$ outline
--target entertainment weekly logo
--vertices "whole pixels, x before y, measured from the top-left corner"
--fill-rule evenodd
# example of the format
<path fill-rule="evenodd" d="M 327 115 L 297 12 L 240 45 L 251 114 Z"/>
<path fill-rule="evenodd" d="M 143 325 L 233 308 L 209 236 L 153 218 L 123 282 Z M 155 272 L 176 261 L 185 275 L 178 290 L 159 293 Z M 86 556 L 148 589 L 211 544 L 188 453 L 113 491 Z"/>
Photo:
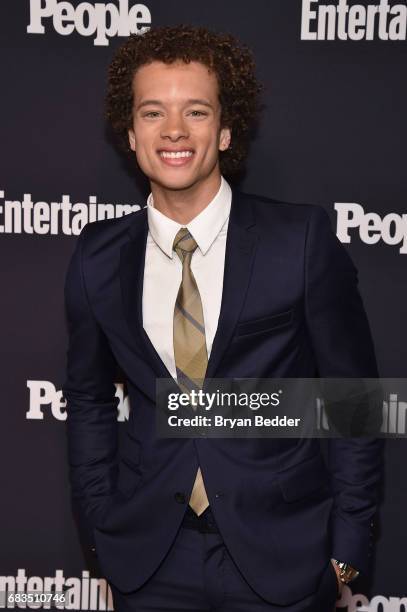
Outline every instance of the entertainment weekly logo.
<path fill-rule="evenodd" d="M 62 195 L 61 200 L 53 202 L 42 201 L 33 201 L 32 193 L 24 193 L 23 199 L 5 199 L 5 191 L 0 189 L 0 234 L 21 234 L 54 235 L 62 234 L 78 236 L 84 225 L 90 222 L 103 219 L 120 217 L 141 209 L 141 205 L 136 205 L 99 202 L 96 195 L 87 196 L 87 201 L 73 202 L 69 194 Z"/>
<path fill-rule="evenodd" d="M 66 577 L 62 569 L 55 569 L 55 576 L 28 576 L 26 568 L 18 568 L 16 576 L 9 575 L 0 577 L 0 608 L 39 608 L 39 603 L 11 603 L 18 591 L 21 595 L 36 594 L 39 598 L 42 594 L 59 593 L 64 592 L 65 603 L 61 604 L 45 601 L 40 605 L 41 609 L 49 609 L 94 610 L 113 610 L 113 601 L 110 587 L 105 578 L 92 578 L 88 570 L 83 570 L 80 576 Z"/>
<path fill-rule="evenodd" d="M 117 36 L 126 37 L 133 33 L 141 34 L 150 29 L 151 21 L 151 13 L 146 5 L 138 3 L 129 8 L 129 0 L 121 0 L 113 2 L 81 2 L 76 5 L 68 1 L 48 0 L 30 0 L 30 22 L 27 28 L 27 34 L 45 34 L 45 24 L 52 27 L 61 36 L 71 35 L 75 30 L 80 36 L 93 37 L 93 45 L 98 46 L 108 46 L 112 37 Z"/>
<path fill-rule="evenodd" d="M 383 434 L 397 434 L 405 436 L 407 433 L 407 401 L 400 401 L 397 393 L 389 393 L 387 398 L 383 400 L 382 417 L 382 425 L 380 431 Z M 316 407 L 316 426 L 318 430 L 330 431 L 329 423 L 323 403 L 320 398 L 317 398 Z"/>
<path fill-rule="evenodd" d="M 309 41 L 332 40 L 370 41 L 376 39 L 384 41 L 395 41 L 406 40 L 407 22 L 407 8 L 406 3 L 389 3 L 389 0 L 382 0 L 378 3 L 359 4 L 341 0 L 328 4 L 315 0 L 302 0 L 301 33 L 301 39 Z"/>

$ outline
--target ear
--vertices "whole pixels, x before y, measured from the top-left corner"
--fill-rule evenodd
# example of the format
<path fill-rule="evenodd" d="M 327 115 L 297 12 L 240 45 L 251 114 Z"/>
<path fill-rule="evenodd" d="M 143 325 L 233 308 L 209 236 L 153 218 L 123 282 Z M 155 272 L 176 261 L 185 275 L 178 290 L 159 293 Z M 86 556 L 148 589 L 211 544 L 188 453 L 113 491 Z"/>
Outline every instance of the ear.
<path fill-rule="evenodd" d="M 222 128 L 220 132 L 219 143 L 219 149 L 220 151 L 224 151 L 229 147 L 231 140 L 231 132 L 230 128 Z"/>
<path fill-rule="evenodd" d="M 135 151 L 135 135 L 133 130 L 131 129 L 128 130 L 129 145 L 132 151 Z"/>

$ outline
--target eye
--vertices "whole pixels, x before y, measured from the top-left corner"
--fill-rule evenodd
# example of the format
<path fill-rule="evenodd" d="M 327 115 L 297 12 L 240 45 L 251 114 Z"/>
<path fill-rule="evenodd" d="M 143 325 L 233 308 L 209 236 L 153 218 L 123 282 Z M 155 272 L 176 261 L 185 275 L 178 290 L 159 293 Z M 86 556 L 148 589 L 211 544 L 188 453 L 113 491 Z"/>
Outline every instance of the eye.
<path fill-rule="evenodd" d="M 200 116 L 205 116 L 208 114 L 205 112 L 196 110 L 192 110 L 190 114 L 193 116 L 197 117 Z"/>
<path fill-rule="evenodd" d="M 159 116 L 159 112 L 157 111 L 148 111 L 143 115 L 144 117 L 155 118 Z"/>

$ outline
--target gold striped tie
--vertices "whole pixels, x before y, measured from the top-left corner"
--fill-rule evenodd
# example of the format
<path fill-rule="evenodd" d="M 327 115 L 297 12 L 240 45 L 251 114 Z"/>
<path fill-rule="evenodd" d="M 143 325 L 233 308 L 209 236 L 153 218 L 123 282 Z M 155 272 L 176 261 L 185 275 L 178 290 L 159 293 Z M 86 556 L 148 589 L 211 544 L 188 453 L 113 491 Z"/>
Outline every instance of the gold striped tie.
<path fill-rule="evenodd" d="M 178 232 L 174 240 L 173 247 L 182 262 L 182 281 L 178 293 L 174 309 L 173 330 L 174 355 L 176 368 L 177 380 L 180 387 L 186 392 L 197 389 L 201 386 L 205 376 L 208 361 L 205 336 L 205 331 L 202 304 L 198 288 L 190 267 L 192 256 L 197 244 L 186 227 L 182 227 Z M 198 468 L 189 504 L 198 516 L 210 505 L 206 493 L 200 468 Z M 197 408 L 192 405 L 193 409 Z"/>

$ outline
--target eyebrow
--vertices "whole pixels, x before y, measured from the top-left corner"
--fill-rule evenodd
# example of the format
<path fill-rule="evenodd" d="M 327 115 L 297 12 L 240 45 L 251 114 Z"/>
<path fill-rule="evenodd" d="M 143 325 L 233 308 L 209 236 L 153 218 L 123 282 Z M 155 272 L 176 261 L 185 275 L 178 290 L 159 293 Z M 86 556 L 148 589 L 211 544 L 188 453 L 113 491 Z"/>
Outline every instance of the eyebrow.
<path fill-rule="evenodd" d="M 159 100 L 151 99 L 147 99 L 149 100 L 145 100 L 139 104 L 136 108 L 136 110 L 137 110 L 145 106 L 152 105 L 164 106 L 163 105 L 163 103 Z M 207 100 L 203 99 L 189 99 L 185 102 L 189 105 L 190 104 L 196 104 L 205 106 L 210 108 L 214 108 L 212 106 Z"/>

